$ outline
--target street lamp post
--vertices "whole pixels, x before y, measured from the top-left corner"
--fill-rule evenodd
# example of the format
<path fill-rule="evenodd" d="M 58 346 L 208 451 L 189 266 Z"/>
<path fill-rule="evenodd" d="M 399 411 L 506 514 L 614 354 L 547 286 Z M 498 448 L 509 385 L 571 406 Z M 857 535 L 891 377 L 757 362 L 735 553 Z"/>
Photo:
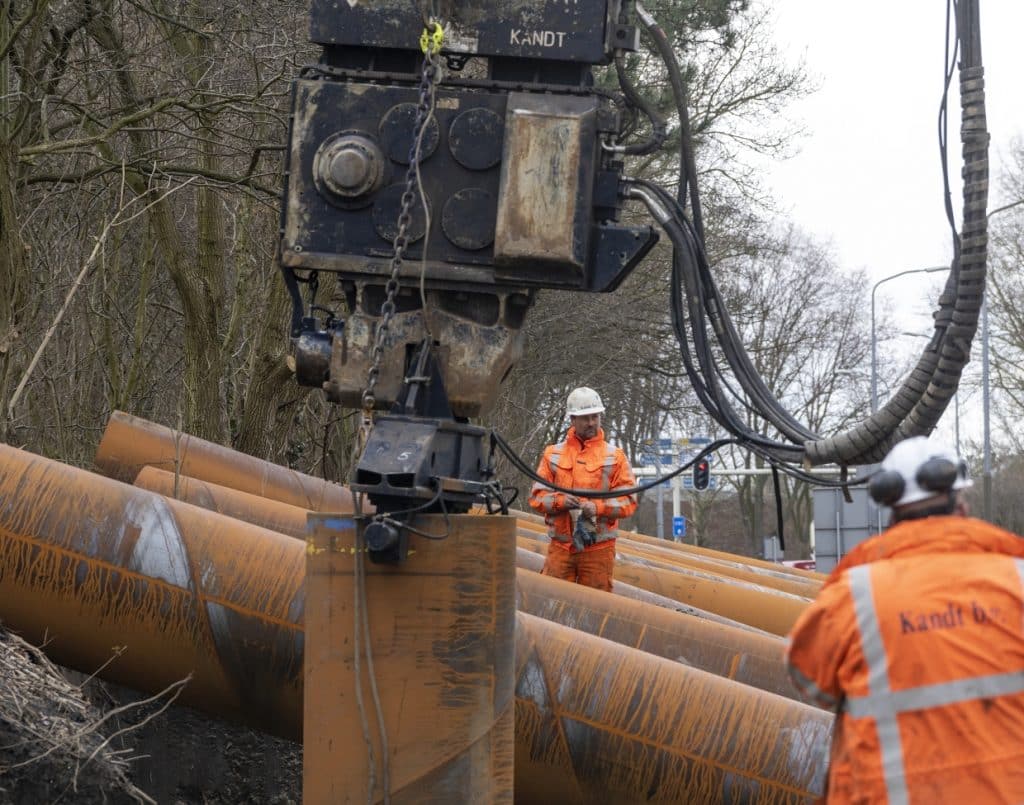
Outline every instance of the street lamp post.
<path fill-rule="evenodd" d="M 924 268 L 906 270 L 882 278 L 873 285 L 871 293 L 871 412 L 876 413 L 878 409 L 877 376 L 877 351 L 875 303 L 877 289 L 882 284 L 890 280 L 907 275 L 921 273 L 931 273 L 948 270 L 948 266 L 937 266 Z"/>

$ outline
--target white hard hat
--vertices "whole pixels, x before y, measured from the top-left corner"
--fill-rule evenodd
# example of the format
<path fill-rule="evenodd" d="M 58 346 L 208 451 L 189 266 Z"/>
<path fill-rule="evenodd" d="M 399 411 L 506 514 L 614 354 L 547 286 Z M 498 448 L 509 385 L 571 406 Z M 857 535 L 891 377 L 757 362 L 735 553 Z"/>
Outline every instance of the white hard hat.
<path fill-rule="evenodd" d="M 588 387 L 575 388 L 569 395 L 567 402 L 567 415 L 572 416 L 580 416 L 604 412 L 605 410 L 600 397 L 596 391 Z"/>
<path fill-rule="evenodd" d="M 931 441 L 927 437 L 919 436 L 904 440 L 893 447 L 882 463 L 880 471 L 872 477 L 869 483 L 869 491 L 873 499 L 879 504 L 892 507 L 905 505 L 972 486 L 972 482 L 968 477 L 966 464 L 950 447 Z"/>

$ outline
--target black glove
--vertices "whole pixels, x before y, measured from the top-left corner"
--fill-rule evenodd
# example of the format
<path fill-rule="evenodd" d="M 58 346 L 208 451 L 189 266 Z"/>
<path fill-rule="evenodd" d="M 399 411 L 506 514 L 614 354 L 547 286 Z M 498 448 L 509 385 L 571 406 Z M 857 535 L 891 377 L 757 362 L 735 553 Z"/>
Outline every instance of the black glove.
<path fill-rule="evenodd" d="M 579 516 L 576 521 L 573 533 L 573 544 L 578 550 L 582 550 L 586 547 L 590 547 L 596 543 L 596 532 L 589 527 L 591 524 L 585 517 Z"/>

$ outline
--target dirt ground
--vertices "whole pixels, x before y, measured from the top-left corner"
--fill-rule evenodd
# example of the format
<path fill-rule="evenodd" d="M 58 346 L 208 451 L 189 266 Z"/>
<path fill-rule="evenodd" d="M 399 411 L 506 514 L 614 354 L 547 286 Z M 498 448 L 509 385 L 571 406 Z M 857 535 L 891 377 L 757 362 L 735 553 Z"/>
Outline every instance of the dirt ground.
<path fill-rule="evenodd" d="M 105 723 L 102 712 L 90 703 L 80 689 L 70 683 L 42 652 L 0 628 L 0 793 L 0 801 L 7 803 L 118 803 L 147 802 L 147 796 L 131 782 L 130 761 L 108 741 L 109 724 Z"/>
<path fill-rule="evenodd" d="M 289 805 L 301 802 L 301 746 L 248 729 L 226 724 L 186 708 L 169 705 L 170 694 L 156 699 L 92 680 L 52 664 L 42 652 L 0 627 L 0 804 L 37 805 L 44 803 L 114 803 L 158 803 L 162 805 L 234 805 L 242 803 Z"/>

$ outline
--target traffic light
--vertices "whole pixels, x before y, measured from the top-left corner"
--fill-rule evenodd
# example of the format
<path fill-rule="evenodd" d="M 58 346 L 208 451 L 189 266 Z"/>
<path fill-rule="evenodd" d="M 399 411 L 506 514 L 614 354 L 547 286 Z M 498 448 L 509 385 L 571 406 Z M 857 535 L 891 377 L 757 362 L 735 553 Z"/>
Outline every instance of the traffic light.
<path fill-rule="evenodd" d="M 710 472 L 710 467 L 708 459 L 702 458 L 693 465 L 693 485 L 695 490 L 706 490 L 709 484 Z"/>

